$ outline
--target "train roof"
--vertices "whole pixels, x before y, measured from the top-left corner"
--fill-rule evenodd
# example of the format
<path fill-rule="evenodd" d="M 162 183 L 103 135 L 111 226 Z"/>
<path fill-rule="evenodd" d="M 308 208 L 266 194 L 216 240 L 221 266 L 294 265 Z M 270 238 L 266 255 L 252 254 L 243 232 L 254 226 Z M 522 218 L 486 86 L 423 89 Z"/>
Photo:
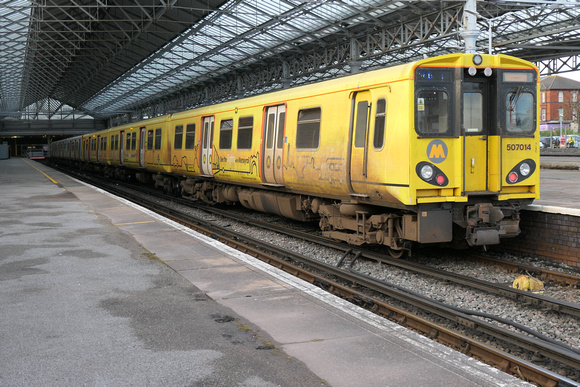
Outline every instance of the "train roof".
<path fill-rule="evenodd" d="M 481 55 L 488 66 L 493 68 L 532 69 L 537 70 L 536 66 L 525 60 L 502 54 L 497 55 L 475 54 L 455 53 L 420 60 L 390 67 L 387 67 L 311 84 L 298 86 L 287 89 L 274 91 L 269 93 L 224 102 L 214 105 L 199 107 L 189 110 L 172 114 L 172 119 L 179 119 L 188 117 L 194 112 L 201 114 L 210 109 L 213 111 L 222 109 L 227 110 L 235 108 L 243 99 L 245 107 L 256 105 L 264 106 L 264 100 L 268 100 L 268 106 L 300 98 L 304 95 L 320 95 L 337 91 L 353 91 L 363 88 L 370 88 L 401 80 L 410 80 L 414 78 L 414 69 L 419 66 L 452 67 L 468 67 L 473 66 L 473 55 Z M 384 77 L 377 82 L 377 75 Z"/>

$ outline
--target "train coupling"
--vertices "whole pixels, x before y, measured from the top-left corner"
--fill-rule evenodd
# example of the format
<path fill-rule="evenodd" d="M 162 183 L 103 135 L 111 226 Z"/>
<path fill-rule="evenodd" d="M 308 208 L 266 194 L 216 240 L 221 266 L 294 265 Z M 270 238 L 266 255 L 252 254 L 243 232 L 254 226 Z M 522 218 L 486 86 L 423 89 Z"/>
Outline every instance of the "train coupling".
<path fill-rule="evenodd" d="M 466 237 L 467 243 L 471 246 L 481 246 L 499 244 L 501 238 L 511 238 L 520 234 L 519 221 L 520 221 L 519 212 L 513 207 L 499 207 L 489 203 L 478 203 L 473 206 L 467 207 L 467 220 Z"/>

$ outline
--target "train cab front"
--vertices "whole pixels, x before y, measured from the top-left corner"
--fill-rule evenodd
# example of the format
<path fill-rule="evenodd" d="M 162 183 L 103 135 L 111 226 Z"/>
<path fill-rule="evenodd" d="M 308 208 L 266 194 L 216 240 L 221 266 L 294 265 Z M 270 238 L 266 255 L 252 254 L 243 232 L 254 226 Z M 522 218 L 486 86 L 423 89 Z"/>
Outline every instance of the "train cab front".
<path fill-rule="evenodd" d="M 445 189 L 446 197 L 441 202 L 453 202 L 453 222 L 465 229 L 465 239 L 469 245 L 490 245 L 499 243 L 501 238 L 507 238 L 519 235 L 519 209 L 539 197 L 538 86 L 538 71 L 531 63 L 515 58 L 503 55 L 458 54 L 442 57 L 439 61 L 425 62 L 415 69 L 415 123 L 422 154 L 416 165 L 416 172 L 421 182 L 420 187 Z M 433 198 L 422 198 L 420 188 L 417 195 L 417 202 L 433 202 Z"/>

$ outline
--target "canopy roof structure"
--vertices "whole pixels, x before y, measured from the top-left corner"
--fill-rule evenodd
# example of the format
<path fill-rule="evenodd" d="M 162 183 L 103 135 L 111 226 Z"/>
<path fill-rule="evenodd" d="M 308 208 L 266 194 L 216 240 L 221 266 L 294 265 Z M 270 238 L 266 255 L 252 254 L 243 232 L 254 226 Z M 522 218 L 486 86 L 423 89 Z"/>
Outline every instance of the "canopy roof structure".
<path fill-rule="evenodd" d="M 110 125 L 165 114 L 197 106 L 401 63 L 424 57 L 460 51 L 465 48 L 461 33 L 465 26 L 465 1 L 310 0 L 0 0 L 0 133 L 19 128 L 14 122 L 91 118 L 106 121 Z M 478 51 L 508 54 L 535 62 L 544 74 L 559 73 L 580 69 L 580 8 L 577 0 L 541 1 L 478 1 L 475 14 L 481 32 L 476 43 Z M 491 49 L 488 42 L 490 28 L 492 36 Z"/>

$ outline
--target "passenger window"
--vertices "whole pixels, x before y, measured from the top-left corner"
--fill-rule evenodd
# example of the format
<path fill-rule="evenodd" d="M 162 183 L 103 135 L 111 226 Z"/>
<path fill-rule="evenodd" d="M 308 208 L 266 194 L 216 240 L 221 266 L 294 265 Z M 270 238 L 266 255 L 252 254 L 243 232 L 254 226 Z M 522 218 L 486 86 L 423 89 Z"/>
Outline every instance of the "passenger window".
<path fill-rule="evenodd" d="M 125 148 L 126 150 L 130 150 L 131 149 L 130 145 L 131 147 L 131 133 L 127 133 L 126 136 L 126 141 Z"/>
<path fill-rule="evenodd" d="M 182 149 L 183 141 L 183 125 L 179 125 L 175 127 L 174 142 L 174 149 Z"/>
<path fill-rule="evenodd" d="M 253 126 L 253 116 L 248 117 L 241 117 L 238 122 L 238 128 L 237 149 L 251 149 L 252 142 Z"/>
<path fill-rule="evenodd" d="M 285 116 L 285 112 L 280 112 L 278 122 L 277 139 L 276 149 L 281 149 L 283 146 L 284 140 L 284 136 Z"/>
<path fill-rule="evenodd" d="M 374 132 L 373 145 L 375 149 L 381 149 L 384 145 L 385 122 L 386 116 L 386 99 L 383 98 L 378 100 L 376 105 L 375 120 Z"/>
<path fill-rule="evenodd" d="M 195 132 L 196 128 L 195 124 L 188 124 L 186 127 L 186 133 L 185 148 L 188 149 L 194 149 L 195 145 Z"/>
<path fill-rule="evenodd" d="M 148 130 L 147 135 L 147 150 L 152 150 L 153 148 L 153 130 Z"/>
<path fill-rule="evenodd" d="M 318 148 L 319 144 L 321 117 L 321 108 L 312 108 L 308 109 L 300 110 L 298 114 L 296 141 L 296 149 L 314 149 Z"/>
<path fill-rule="evenodd" d="M 137 134 L 138 133 L 134 132 L 131 135 L 131 150 L 136 150 Z"/>
<path fill-rule="evenodd" d="M 232 118 L 227 120 L 222 120 L 220 126 L 220 132 L 219 149 L 231 149 L 232 143 L 233 122 Z"/>
<path fill-rule="evenodd" d="M 162 129 L 159 128 L 155 130 L 155 150 L 159 150 L 161 149 L 162 135 Z"/>
<path fill-rule="evenodd" d="M 369 106 L 368 101 L 359 101 L 357 105 L 357 114 L 355 132 L 355 147 L 364 147 L 366 143 L 366 137 L 368 117 L 368 108 Z"/>
<path fill-rule="evenodd" d="M 534 116 L 534 99 L 532 94 L 528 92 L 521 92 L 521 87 L 516 91 L 507 93 L 506 102 L 506 128 L 509 133 L 516 133 L 533 132 L 535 123 Z"/>
<path fill-rule="evenodd" d="M 417 131 L 422 134 L 442 134 L 447 132 L 449 119 L 448 115 L 449 107 L 449 97 L 446 91 L 422 91 L 417 94 L 416 107 L 417 116 L 416 123 Z"/>
<path fill-rule="evenodd" d="M 273 147 L 274 130 L 275 118 L 276 115 L 273 113 L 269 115 L 268 120 L 268 125 L 266 137 L 266 149 L 272 149 Z"/>

